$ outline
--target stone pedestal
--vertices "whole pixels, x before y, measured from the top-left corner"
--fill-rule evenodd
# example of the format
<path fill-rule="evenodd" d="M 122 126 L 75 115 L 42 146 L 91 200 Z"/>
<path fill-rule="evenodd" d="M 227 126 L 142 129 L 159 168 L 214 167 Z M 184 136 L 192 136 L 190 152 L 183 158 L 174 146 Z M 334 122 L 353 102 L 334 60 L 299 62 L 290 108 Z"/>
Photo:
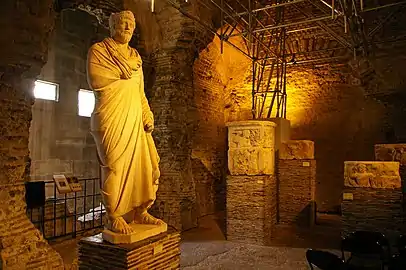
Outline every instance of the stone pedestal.
<path fill-rule="evenodd" d="M 278 171 L 278 222 L 282 224 L 294 225 L 307 227 L 315 224 L 316 214 L 315 196 L 316 180 L 316 162 L 314 159 L 314 143 L 311 141 L 289 141 L 281 144 L 279 152 L 279 158 L 277 163 Z"/>
<path fill-rule="evenodd" d="M 255 244 L 264 245 L 268 245 L 271 238 L 271 231 L 272 227 L 276 222 L 277 207 L 276 200 L 276 177 L 269 175 L 264 175 L 260 176 L 227 176 L 227 239 L 233 241 L 238 241 Z"/>
<path fill-rule="evenodd" d="M 281 144 L 290 140 L 290 121 L 284 118 L 271 118 L 270 121 L 276 124 L 275 135 L 275 149 L 278 150 L 279 150 Z"/>
<path fill-rule="evenodd" d="M 348 161 L 344 163 L 344 186 L 342 202 L 342 214 L 343 236 L 357 230 L 379 231 L 388 234 L 398 234 L 402 232 L 403 220 L 401 182 L 399 171 L 399 162 L 354 161 Z"/>
<path fill-rule="evenodd" d="M 271 228 L 276 222 L 276 180 L 274 175 L 275 163 L 275 123 L 268 121 L 243 121 L 227 123 L 229 148 L 228 153 L 228 166 L 230 174 L 227 178 L 227 239 L 262 245 L 267 245 L 271 237 Z"/>
<path fill-rule="evenodd" d="M 179 269 L 180 265 L 180 236 L 179 232 L 168 232 L 131 244 L 124 244 L 116 245 L 103 241 L 101 234 L 81 239 L 79 243 L 79 269 L 168 269 Z"/>
<path fill-rule="evenodd" d="M 268 121 L 240 121 L 236 122 L 231 122 L 227 123 L 228 129 L 228 168 L 231 175 L 270 175 L 274 174 L 275 150 L 275 142 L 274 138 L 275 134 L 275 123 Z"/>
<path fill-rule="evenodd" d="M 159 225 L 143 224 L 129 224 L 133 231 L 133 233 L 127 235 L 125 234 L 119 234 L 107 229 L 104 229 L 102 236 L 103 239 L 113 244 L 129 244 L 133 243 L 158 235 L 167 231 L 167 225 L 168 224 L 164 223 Z"/>

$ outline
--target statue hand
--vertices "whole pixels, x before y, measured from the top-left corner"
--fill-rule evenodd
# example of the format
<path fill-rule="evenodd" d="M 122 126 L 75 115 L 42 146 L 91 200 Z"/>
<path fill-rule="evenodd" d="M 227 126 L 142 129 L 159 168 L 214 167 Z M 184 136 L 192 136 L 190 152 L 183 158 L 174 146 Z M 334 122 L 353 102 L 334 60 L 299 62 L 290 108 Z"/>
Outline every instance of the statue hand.
<path fill-rule="evenodd" d="M 154 130 L 154 126 L 152 122 L 148 122 L 150 123 L 146 123 L 144 126 L 144 130 L 148 133 L 150 133 Z"/>

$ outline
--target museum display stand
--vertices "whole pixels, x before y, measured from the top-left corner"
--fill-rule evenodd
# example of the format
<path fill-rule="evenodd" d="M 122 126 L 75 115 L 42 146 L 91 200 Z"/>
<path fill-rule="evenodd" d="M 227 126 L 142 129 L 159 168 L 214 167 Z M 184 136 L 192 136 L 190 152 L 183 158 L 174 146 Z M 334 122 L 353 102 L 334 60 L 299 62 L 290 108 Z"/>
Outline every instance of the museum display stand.
<path fill-rule="evenodd" d="M 179 269 L 180 265 L 180 233 L 169 229 L 168 231 L 152 237 L 130 244 L 112 244 L 103 240 L 101 233 L 96 235 L 84 238 L 80 240 L 78 249 L 79 269 L 142 269 Z"/>

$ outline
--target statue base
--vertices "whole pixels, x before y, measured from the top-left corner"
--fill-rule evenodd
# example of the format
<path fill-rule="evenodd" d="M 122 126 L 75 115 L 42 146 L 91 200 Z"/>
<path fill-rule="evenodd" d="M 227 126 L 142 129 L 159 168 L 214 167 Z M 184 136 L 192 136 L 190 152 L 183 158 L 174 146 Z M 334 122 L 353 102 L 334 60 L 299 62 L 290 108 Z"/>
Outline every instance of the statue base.
<path fill-rule="evenodd" d="M 176 231 L 172 230 L 131 244 L 112 244 L 104 241 L 101 234 L 83 238 L 78 242 L 78 263 L 79 269 L 100 269 L 104 270 L 117 269 L 180 269 L 180 233 Z"/>
<path fill-rule="evenodd" d="M 113 244 L 129 244 L 137 242 L 145 239 L 151 237 L 158 235 L 167 231 L 167 225 L 168 224 L 164 223 L 160 225 L 142 224 L 130 224 L 130 227 L 135 231 L 131 234 L 122 234 L 113 232 L 105 228 L 102 234 L 102 237 L 104 240 Z"/>

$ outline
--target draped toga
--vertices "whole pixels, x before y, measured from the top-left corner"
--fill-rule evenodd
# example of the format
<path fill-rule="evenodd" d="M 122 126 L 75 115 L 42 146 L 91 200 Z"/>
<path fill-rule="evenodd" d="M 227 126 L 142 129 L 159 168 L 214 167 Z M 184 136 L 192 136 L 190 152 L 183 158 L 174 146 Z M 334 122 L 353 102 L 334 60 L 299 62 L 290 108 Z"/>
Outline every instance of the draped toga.
<path fill-rule="evenodd" d="M 103 200 L 108 214 L 111 218 L 116 218 L 128 213 L 138 207 L 148 207 L 152 205 L 155 199 L 160 173 L 158 165 L 159 157 L 152 137 L 150 133 L 145 132 L 144 127 L 148 119 L 153 122 L 153 117 L 144 92 L 144 84 L 142 67 L 136 68 L 137 63 L 141 66 L 142 61 L 137 51 L 128 46 L 129 56 L 124 56 L 117 48 L 116 42 L 111 38 L 107 38 L 101 42 L 94 44 L 90 49 L 88 55 L 88 81 L 95 93 L 96 99 L 95 109 L 91 118 L 91 132 L 96 141 L 99 159 L 102 169 L 101 177 L 103 182 L 102 193 Z"/>

